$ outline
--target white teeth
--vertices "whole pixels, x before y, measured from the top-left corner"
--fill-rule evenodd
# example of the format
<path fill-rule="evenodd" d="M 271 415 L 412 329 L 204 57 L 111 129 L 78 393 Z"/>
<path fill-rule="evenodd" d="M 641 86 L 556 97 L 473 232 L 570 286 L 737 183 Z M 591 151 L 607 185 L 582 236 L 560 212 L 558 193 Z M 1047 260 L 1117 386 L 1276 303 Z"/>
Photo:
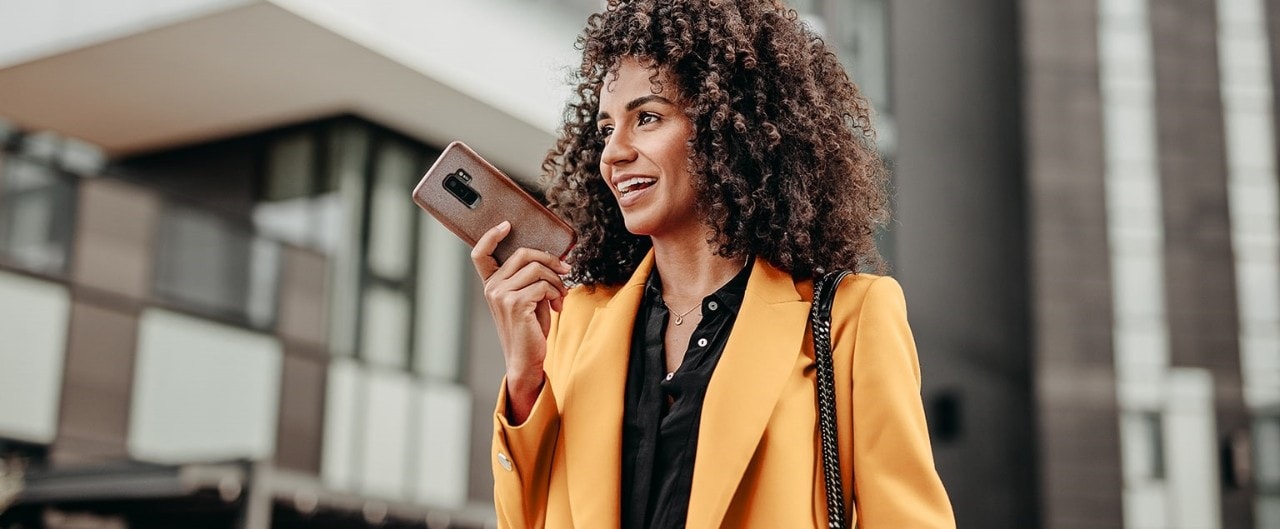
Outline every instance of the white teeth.
<path fill-rule="evenodd" d="M 626 180 L 617 185 L 617 188 L 621 194 L 626 194 L 631 191 L 635 187 L 641 185 L 655 183 L 657 179 L 644 177 L 634 177 Z"/>

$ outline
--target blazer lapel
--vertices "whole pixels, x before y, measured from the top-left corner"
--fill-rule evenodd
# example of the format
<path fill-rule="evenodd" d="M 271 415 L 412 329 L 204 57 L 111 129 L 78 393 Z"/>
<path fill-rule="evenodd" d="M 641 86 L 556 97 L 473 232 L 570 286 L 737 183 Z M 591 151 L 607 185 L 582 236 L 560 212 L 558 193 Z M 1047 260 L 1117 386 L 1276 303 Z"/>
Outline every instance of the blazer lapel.
<path fill-rule="evenodd" d="M 575 527 L 619 527 L 620 514 L 622 424 L 624 409 L 626 379 L 633 327 L 653 258 L 652 251 L 639 265 L 631 278 L 604 307 L 597 308 L 585 332 L 583 340 L 575 357 L 571 382 L 564 399 L 563 422 L 569 497 Z"/>
<path fill-rule="evenodd" d="M 749 462 L 754 453 L 803 345 L 810 303 L 802 300 L 790 275 L 757 257 L 738 316 L 707 390 L 702 412 L 687 522 L 689 529 L 710 529 L 719 527 Z"/>

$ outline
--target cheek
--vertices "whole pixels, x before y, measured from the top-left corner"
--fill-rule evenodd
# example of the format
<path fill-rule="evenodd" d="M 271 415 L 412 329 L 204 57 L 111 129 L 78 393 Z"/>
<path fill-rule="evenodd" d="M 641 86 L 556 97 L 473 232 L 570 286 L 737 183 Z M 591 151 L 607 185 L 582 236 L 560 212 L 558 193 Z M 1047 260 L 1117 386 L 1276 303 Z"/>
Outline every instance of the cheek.
<path fill-rule="evenodd" d="M 692 158 L 692 153 L 687 147 L 682 147 L 672 154 L 672 166 L 678 168 L 680 174 L 686 182 L 688 186 L 692 190 L 694 175 L 694 164 Z"/>
<path fill-rule="evenodd" d="M 666 164 L 670 170 L 677 171 L 681 174 L 689 174 L 692 170 L 692 152 L 683 136 L 680 136 L 667 143 L 664 153 L 664 157 Z"/>

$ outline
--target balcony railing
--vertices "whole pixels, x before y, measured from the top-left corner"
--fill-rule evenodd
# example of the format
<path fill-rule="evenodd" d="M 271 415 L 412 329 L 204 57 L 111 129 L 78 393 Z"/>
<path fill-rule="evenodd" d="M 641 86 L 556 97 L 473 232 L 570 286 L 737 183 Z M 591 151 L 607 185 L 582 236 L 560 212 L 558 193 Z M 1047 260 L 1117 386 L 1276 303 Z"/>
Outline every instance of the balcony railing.
<path fill-rule="evenodd" d="M 257 232 L 250 222 L 225 213 L 170 198 L 161 198 L 158 216 L 154 221 L 150 254 L 148 302 L 259 330 L 272 330 L 277 318 L 277 293 L 281 271 L 282 243 Z M 128 222 L 107 217 L 81 218 L 81 188 L 86 178 L 62 167 L 54 159 L 47 159 L 12 148 L 0 154 L 0 266 L 58 280 L 72 281 L 78 226 L 85 222 Z M 153 196 L 155 191 L 121 182 L 121 187 L 136 188 L 136 196 Z M 134 248 L 110 249 L 106 252 L 131 252 Z M 94 226 L 94 231 L 113 231 L 110 227 Z"/>
<path fill-rule="evenodd" d="M 39 274 L 59 276 L 67 274 L 75 219 L 75 208 L 77 185 L 76 178 L 47 164 L 21 157 L 12 155 L 5 156 L 0 167 L 0 261 Z"/>

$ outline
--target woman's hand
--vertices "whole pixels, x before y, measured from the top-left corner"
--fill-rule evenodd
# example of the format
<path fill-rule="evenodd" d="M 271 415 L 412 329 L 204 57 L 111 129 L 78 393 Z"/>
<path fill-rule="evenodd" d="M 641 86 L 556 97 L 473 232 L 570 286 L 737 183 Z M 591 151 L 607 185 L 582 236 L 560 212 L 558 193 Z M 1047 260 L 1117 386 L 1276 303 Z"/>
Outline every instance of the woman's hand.
<path fill-rule="evenodd" d="M 505 358 L 510 420 L 514 424 L 522 424 L 530 412 L 544 382 L 543 363 L 546 353 L 551 310 L 560 311 L 567 290 L 558 274 L 567 274 L 571 268 L 556 257 L 542 251 L 522 247 L 500 266 L 492 255 L 495 248 L 510 232 L 510 222 L 504 221 L 487 232 L 477 241 L 471 253 L 472 262 L 484 285 L 484 294 L 495 323 Z"/>

